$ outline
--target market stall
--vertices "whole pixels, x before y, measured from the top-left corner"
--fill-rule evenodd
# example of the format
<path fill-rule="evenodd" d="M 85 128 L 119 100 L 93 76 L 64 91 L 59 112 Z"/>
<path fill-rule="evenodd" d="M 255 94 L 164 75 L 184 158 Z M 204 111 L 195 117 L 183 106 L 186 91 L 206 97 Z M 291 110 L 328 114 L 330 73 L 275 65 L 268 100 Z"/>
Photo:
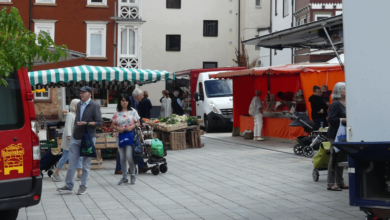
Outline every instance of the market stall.
<path fill-rule="evenodd" d="M 258 68 L 221 73 L 211 76 L 211 78 L 229 78 L 233 79 L 233 135 L 242 135 L 245 130 L 253 130 L 254 126 L 253 121 L 253 117 L 249 116 L 248 111 L 250 103 L 255 94 L 255 90 L 261 90 L 264 109 L 262 137 L 275 138 L 282 140 L 293 140 L 304 133 L 303 128 L 291 127 L 288 126 L 291 121 L 281 112 L 286 111 L 291 111 L 306 112 L 311 116 L 311 106 L 308 100 L 312 93 L 312 89 L 314 85 L 327 85 L 331 90 L 337 82 L 345 81 L 343 70 L 339 64 L 319 63 L 317 64 L 294 64 L 282 66 Z"/>
<path fill-rule="evenodd" d="M 120 68 L 82 65 L 73 67 L 55 69 L 40 71 L 29 72 L 29 79 L 33 90 L 44 88 L 48 89 L 53 88 L 61 88 L 63 92 L 58 92 L 58 104 L 62 114 L 62 121 L 64 121 L 69 107 L 69 103 L 75 98 L 79 98 L 79 88 L 89 85 L 92 89 L 92 99 L 100 103 L 102 115 L 104 123 L 102 127 L 97 129 L 97 136 L 96 147 L 98 149 L 98 157 L 93 160 L 91 168 L 101 168 L 102 162 L 102 155 L 108 155 L 115 158 L 117 148 L 116 139 L 114 136 L 114 131 L 110 128 L 111 124 L 111 119 L 116 110 L 117 102 L 116 104 L 117 96 L 121 93 L 126 93 L 131 94 L 131 85 L 141 85 L 170 79 L 174 79 L 174 73 L 170 73 L 166 71 L 140 69 Z M 57 142 L 60 146 L 62 140 L 58 137 Z M 110 153 L 101 152 L 101 148 Z"/>

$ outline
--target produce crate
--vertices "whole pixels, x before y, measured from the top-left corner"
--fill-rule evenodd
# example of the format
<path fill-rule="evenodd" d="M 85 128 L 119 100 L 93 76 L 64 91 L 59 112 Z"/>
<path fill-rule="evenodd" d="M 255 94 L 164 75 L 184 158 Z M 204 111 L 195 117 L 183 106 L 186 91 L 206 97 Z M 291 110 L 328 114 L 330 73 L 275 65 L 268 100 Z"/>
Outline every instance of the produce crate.
<path fill-rule="evenodd" d="M 186 148 L 186 132 L 171 132 L 169 136 L 170 141 L 169 148 L 167 149 L 174 150 L 185 150 Z"/>
<path fill-rule="evenodd" d="M 103 149 L 102 148 L 101 153 L 102 158 L 107 159 L 115 159 L 117 154 L 117 150 L 113 149 Z"/>
<path fill-rule="evenodd" d="M 59 147 L 57 146 L 57 142 L 56 140 L 52 141 L 45 140 L 41 140 L 40 143 L 40 149 L 42 150 L 46 150 L 54 148 L 55 148 Z"/>
<path fill-rule="evenodd" d="M 200 135 L 204 135 L 204 130 L 200 130 Z"/>
<path fill-rule="evenodd" d="M 101 138 L 96 138 L 96 142 L 95 145 L 96 149 L 103 149 L 107 148 L 106 139 L 105 137 L 99 137 Z"/>
<path fill-rule="evenodd" d="M 188 127 L 187 123 L 181 123 L 166 125 L 166 123 L 158 123 L 156 124 L 155 125 L 155 129 L 162 131 L 168 132 L 184 129 Z"/>
<path fill-rule="evenodd" d="M 117 142 L 116 141 L 116 137 L 107 137 L 105 138 L 106 140 L 106 148 L 118 148 Z"/>
<path fill-rule="evenodd" d="M 94 157 L 91 161 L 90 169 L 93 170 L 102 169 L 103 167 L 103 158 L 95 159 Z"/>
<path fill-rule="evenodd" d="M 188 131 L 187 136 L 187 142 L 189 147 L 192 148 L 198 148 L 203 147 L 201 141 L 200 135 L 200 131 Z"/>
<path fill-rule="evenodd" d="M 198 126 L 199 125 L 203 122 L 203 119 L 198 119 L 197 122 Z"/>

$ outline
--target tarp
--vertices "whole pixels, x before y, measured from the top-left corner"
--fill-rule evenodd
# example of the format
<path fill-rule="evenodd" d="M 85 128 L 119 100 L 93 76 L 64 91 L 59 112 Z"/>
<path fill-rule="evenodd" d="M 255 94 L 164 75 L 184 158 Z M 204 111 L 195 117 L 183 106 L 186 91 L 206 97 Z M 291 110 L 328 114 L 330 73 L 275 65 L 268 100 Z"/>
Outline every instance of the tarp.
<path fill-rule="evenodd" d="M 142 69 L 121 68 L 94 66 L 83 65 L 72 67 L 30 72 L 28 73 L 30 81 L 32 87 L 38 88 L 61 87 L 83 86 L 86 85 L 94 87 L 107 88 L 127 86 L 134 82 L 138 84 L 144 84 L 171 79 L 174 79 L 174 73 L 170 73 L 166 71 Z"/>

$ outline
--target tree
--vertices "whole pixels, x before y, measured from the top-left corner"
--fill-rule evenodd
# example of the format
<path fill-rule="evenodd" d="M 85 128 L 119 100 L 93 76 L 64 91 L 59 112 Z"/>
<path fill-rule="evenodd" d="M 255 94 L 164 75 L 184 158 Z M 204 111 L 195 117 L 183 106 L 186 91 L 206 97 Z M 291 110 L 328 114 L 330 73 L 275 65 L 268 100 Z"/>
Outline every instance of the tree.
<path fill-rule="evenodd" d="M 241 52 L 239 56 L 237 48 L 235 49 L 236 59 L 233 59 L 234 62 L 240 67 L 245 67 L 248 69 L 254 68 L 254 67 L 258 66 L 259 60 L 259 58 L 254 59 L 250 64 L 249 62 L 249 58 L 246 52 L 245 44 L 241 43 Z"/>
<path fill-rule="evenodd" d="M 37 35 L 26 29 L 24 25 L 21 17 L 17 8 L 12 7 L 7 14 L 7 7 L 4 7 L 0 12 L 0 85 L 7 85 L 6 79 L 14 70 L 18 70 L 23 67 L 31 70 L 34 64 L 34 60 L 42 60 L 45 62 L 53 62 L 57 63 L 62 56 L 66 58 L 67 46 L 65 45 L 59 46 L 55 45 L 48 33 L 42 32 Z M 48 50 L 49 46 L 53 48 L 53 51 Z"/>

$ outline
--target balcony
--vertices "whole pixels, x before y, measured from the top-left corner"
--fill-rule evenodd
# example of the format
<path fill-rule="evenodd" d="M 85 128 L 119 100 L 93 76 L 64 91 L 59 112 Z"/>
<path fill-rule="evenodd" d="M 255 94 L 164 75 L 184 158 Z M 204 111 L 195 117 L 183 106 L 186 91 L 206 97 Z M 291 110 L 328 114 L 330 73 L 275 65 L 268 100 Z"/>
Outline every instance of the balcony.
<path fill-rule="evenodd" d="M 131 58 L 123 57 L 119 57 L 119 61 L 118 66 L 124 68 L 140 69 L 139 68 L 139 62 L 138 58 Z"/>
<path fill-rule="evenodd" d="M 123 5 L 120 6 L 119 17 L 126 19 L 140 19 L 140 17 L 139 8 L 135 6 Z"/>

